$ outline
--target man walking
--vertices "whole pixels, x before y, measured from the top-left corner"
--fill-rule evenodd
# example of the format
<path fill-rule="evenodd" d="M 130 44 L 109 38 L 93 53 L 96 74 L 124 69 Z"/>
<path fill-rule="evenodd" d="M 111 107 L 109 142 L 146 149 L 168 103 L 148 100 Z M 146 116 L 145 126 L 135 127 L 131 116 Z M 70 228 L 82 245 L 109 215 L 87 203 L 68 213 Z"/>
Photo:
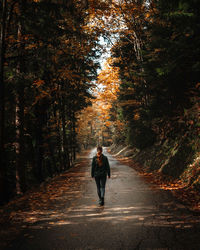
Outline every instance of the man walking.
<path fill-rule="evenodd" d="M 91 174 L 92 178 L 95 178 L 96 185 L 97 187 L 97 193 L 99 197 L 99 203 L 102 207 L 104 205 L 105 187 L 106 185 L 107 175 L 109 179 L 110 177 L 110 167 L 108 159 L 104 154 L 103 156 L 102 152 L 103 150 L 101 146 L 98 146 L 97 149 L 97 155 L 93 157 L 92 163 Z"/>

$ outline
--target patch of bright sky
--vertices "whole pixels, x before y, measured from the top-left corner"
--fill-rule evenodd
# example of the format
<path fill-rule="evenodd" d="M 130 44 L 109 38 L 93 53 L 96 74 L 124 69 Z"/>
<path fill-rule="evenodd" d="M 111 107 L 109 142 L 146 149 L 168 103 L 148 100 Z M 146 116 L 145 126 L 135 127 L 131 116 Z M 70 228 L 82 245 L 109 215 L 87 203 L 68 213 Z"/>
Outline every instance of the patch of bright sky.
<path fill-rule="evenodd" d="M 107 60 L 111 55 L 110 48 L 111 50 L 111 46 L 109 46 L 108 42 L 105 41 L 103 37 L 100 37 L 99 41 L 101 46 L 103 46 L 104 50 L 104 51 L 101 56 L 98 60 L 100 64 L 101 68 L 97 71 L 99 75 L 100 72 L 104 67 Z"/>
<path fill-rule="evenodd" d="M 107 60 L 111 55 L 111 50 L 110 52 L 112 45 L 102 37 L 100 37 L 99 40 L 100 45 L 103 47 L 103 51 L 100 57 L 100 58 L 97 59 L 97 61 L 100 65 L 100 67 L 101 68 L 97 69 L 97 74 L 99 75 L 101 71 L 105 68 L 105 65 Z M 103 91 L 104 87 L 102 84 L 98 84 L 98 86 L 95 80 L 94 83 L 94 85 L 95 83 L 97 87 L 96 88 L 97 91 Z"/>

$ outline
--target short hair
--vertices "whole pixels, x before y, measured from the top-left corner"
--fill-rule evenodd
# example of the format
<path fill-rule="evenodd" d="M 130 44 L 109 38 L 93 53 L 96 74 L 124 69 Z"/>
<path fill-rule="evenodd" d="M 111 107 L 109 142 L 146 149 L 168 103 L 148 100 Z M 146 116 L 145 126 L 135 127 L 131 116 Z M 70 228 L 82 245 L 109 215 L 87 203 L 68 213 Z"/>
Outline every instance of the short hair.
<path fill-rule="evenodd" d="M 102 146 L 98 146 L 97 149 L 97 151 L 102 151 L 102 149 L 103 151 Z"/>

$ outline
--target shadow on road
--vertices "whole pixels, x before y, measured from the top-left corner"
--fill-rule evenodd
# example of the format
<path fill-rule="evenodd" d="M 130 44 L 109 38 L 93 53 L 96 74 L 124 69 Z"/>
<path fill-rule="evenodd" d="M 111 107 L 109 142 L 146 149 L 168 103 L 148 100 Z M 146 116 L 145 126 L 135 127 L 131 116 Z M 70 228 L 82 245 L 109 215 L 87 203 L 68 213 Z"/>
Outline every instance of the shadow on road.
<path fill-rule="evenodd" d="M 110 161 L 112 178 L 107 181 L 105 206 L 100 208 L 97 204 L 97 200 L 96 187 L 94 181 L 90 176 L 90 170 L 91 158 L 94 153 L 94 151 L 88 156 L 82 156 L 79 160 L 74 168 L 59 177 L 38 191 L 21 200 L 21 206 L 18 202 L 18 208 L 11 212 L 10 217 L 10 224 L 17 229 L 19 233 L 18 238 L 15 233 L 12 240 L 6 241 L 2 244 L 2 249 L 38 250 L 39 249 L 46 250 L 55 249 L 59 250 L 65 249 L 179 249 L 195 250 L 200 249 L 199 236 L 200 238 L 200 217 L 192 214 L 182 205 L 175 201 L 168 191 L 153 189 L 140 178 L 133 169 L 121 164 L 105 151 Z M 10 231 L 1 232 L 1 238 L 12 235 Z"/>

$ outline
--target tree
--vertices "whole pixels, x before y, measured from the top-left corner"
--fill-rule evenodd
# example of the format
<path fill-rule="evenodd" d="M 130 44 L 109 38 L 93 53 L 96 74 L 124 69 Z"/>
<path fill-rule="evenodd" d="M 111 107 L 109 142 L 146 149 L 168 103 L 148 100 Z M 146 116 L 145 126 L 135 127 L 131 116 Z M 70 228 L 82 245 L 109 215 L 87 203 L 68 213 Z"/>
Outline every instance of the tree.
<path fill-rule="evenodd" d="M 7 183 L 6 174 L 6 169 L 5 148 L 5 81 L 4 76 L 5 68 L 4 70 L 5 56 L 5 41 L 6 25 L 7 1 L 3 0 L 2 4 L 1 15 L 2 13 L 1 20 L 1 24 L 0 45 L 0 94 L 0 200 L 5 200 L 7 199 L 6 188 Z"/>
<path fill-rule="evenodd" d="M 1 177 L 5 182 L 1 189 L 1 202 L 18 193 L 22 193 L 33 184 L 42 182 L 45 178 L 60 172 L 72 166 L 76 155 L 76 137 L 77 117 L 80 111 L 90 103 L 92 81 L 96 78 L 98 65 L 96 59 L 99 55 L 97 31 L 91 30 L 90 18 L 92 7 L 90 2 L 64 1 L 37 1 L 21 0 L 19 1 L 8 1 L 7 7 L 1 9 L 3 24 L 1 28 L 1 69 L 4 73 L 3 83 L 1 80 L 1 90 L 5 85 L 5 91 L 1 93 L 1 103 L 5 108 L 1 108 L 1 130 L 1 134 L 8 134 L 1 142 L 1 157 L 4 151 L 7 165 L 0 169 Z M 6 51 L 4 44 L 6 38 Z"/>

